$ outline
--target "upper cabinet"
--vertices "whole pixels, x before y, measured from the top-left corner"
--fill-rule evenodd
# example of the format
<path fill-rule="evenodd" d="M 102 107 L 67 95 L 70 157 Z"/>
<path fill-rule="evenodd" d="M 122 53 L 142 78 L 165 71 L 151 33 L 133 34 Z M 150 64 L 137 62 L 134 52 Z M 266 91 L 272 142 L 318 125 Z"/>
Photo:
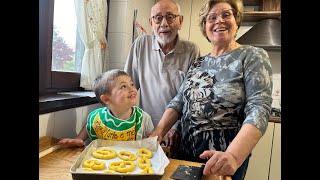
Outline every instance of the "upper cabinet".
<path fill-rule="evenodd" d="M 243 0 L 244 8 L 244 17 L 243 21 L 246 22 L 257 22 L 264 19 L 277 18 L 281 19 L 281 0 Z"/>

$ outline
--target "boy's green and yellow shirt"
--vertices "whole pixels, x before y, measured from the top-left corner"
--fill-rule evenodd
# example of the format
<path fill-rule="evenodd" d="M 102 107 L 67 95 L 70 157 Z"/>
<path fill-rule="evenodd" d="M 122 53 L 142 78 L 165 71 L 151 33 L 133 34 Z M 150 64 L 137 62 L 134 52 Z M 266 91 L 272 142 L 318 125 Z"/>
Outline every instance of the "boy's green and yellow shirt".
<path fill-rule="evenodd" d="M 91 112 L 88 116 L 87 131 L 92 140 L 98 139 L 115 140 L 125 140 L 123 141 L 132 140 L 138 140 L 142 139 L 142 133 L 140 133 L 143 117 L 142 109 L 138 108 L 137 106 L 133 106 L 134 110 L 132 116 L 126 120 L 122 120 L 117 118 L 112 115 L 107 107 L 99 108 Z"/>

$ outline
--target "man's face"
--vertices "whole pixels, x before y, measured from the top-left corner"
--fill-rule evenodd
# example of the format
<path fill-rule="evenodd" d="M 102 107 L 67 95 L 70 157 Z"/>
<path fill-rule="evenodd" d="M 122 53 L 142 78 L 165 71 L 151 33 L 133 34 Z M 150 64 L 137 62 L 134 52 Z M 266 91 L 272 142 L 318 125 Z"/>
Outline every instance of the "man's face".
<path fill-rule="evenodd" d="M 181 29 L 182 21 L 182 16 L 177 16 L 172 20 L 166 20 L 171 17 L 179 14 L 177 6 L 173 3 L 169 1 L 159 1 L 152 9 L 151 14 L 151 18 L 149 18 L 149 22 L 151 25 L 154 33 L 157 39 L 160 44 L 165 45 L 170 43 L 174 40 L 177 35 L 179 29 L 180 30 Z M 154 18 L 156 18 L 161 21 L 156 23 Z"/>

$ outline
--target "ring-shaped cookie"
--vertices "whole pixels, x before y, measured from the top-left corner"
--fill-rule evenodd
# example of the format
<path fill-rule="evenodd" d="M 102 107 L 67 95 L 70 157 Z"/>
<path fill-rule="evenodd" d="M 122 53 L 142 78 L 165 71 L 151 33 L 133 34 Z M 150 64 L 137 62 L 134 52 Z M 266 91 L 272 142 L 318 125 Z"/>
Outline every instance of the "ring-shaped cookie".
<path fill-rule="evenodd" d="M 143 158 L 138 159 L 137 163 L 138 163 L 139 168 L 144 169 L 147 167 L 151 167 L 152 166 L 150 160 L 145 157 L 141 157 Z"/>
<path fill-rule="evenodd" d="M 93 151 L 91 155 L 96 158 L 98 159 L 102 159 L 106 160 L 115 158 L 117 154 L 115 153 L 117 152 L 111 149 L 106 148 L 102 148 L 94 151 Z"/>
<path fill-rule="evenodd" d="M 149 150 L 145 148 L 141 148 L 138 152 L 138 156 L 143 157 L 145 157 L 149 159 L 153 157 L 153 153 Z"/>
<path fill-rule="evenodd" d="M 139 173 L 144 174 L 153 174 L 154 172 L 152 168 L 151 167 L 147 167 L 142 171 Z"/>
<path fill-rule="evenodd" d="M 119 161 L 117 162 L 113 162 L 109 164 L 109 169 L 114 171 L 122 173 L 126 173 L 130 172 L 134 170 L 136 166 L 135 165 L 133 162 L 134 161 Z"/>
<path fill-rule="evenodd" d="M 98 160 L 90 159 L 88 160 L 87 160 L 83 163 L 83 167 L 88 168 L 90 168 L 94 170 L 100 170 L 105 169 L 106 165 L 104 162 Z"/>
<path fill-rule="evenodd" d="M 118 153 L 118 157 L 123 160 L 126 161 L 132 161 L 136 160 L 136 156 L 132 153 L 128 151 L 121 151 Z"/>

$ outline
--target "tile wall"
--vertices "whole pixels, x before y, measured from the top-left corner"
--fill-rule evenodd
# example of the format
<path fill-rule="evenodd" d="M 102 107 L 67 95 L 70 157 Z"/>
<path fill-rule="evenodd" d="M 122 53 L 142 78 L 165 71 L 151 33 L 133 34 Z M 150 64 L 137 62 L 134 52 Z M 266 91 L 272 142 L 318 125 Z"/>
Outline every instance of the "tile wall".
<path fill-rule="evenodd" d="M 272 96 L 273 100 L 272 107 L 277 108 L 281 108 L 281 52 L 279 51 L 268 51 L 268 52 L 271 62 L 273 74 L 273 89 Z"/>
<path fill-rule="evenodd" d="M 39 138 L 44 136 L 48 136 L 53 137 L 59 139 L 67 137 L 76 137 L 78 133 L 79 133 L 86 121 L 86 119 L 89 113 L 93 110 L 102 106 L 101 105 L 100 103 L 99 103 L 91 105 L 75 108 L 60 111 L 39 115 Z"/>

